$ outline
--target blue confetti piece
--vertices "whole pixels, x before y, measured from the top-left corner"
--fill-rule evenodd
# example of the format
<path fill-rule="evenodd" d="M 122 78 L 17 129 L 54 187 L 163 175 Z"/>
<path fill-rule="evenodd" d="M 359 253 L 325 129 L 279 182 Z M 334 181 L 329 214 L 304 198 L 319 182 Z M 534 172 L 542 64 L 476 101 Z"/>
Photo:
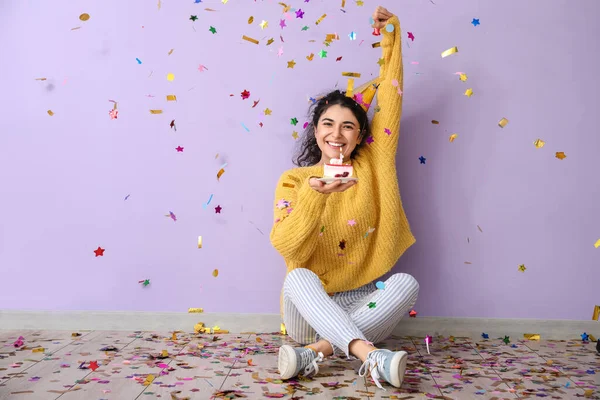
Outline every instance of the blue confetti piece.
<path fill-rule="evenodd" d="M 248 132 L 250 131 L 249 128 L 246 127 L 244 123 L 241 123 L 242 127 Z"/>
<path fill-rule="evenodd" d="M 567 382 L 565 386 L 565 388 L 568 388 L 570 386 L 570 382 Z"/>
<path fill-rule="evenodd" d="M 483 334 L 481 335 L 483 339 L 489 339 L 489 335 L 485 333 L 481 333 Z"/>
<path fill-rule="evenodd" d="M 142 64 L 142 61 L 138 58 L 136 58 L 136 61 L 139 63 L 137 64 Z"/>
<path fill-rule="evenodd" d="M 213 194 L 211 194 L 208 200 L 204 205 L 203 203 L 203 207 L 205 210 L 210 203 L 213 197 Z"/>
<path fill-rule="evenodd" d="M 386 27 L 386 31 L 389 32 L 393 32 L 394 30 L 395 29 L 393 24 L 387 24 Z"/>
<path fill-rule="evenodd" d="M 379 289 L 384 290 L 385 288 L 385 283 L 381 281 L 379 281 L 376 283 L 376 287 Z"/>
<path fill-rule="evenodd" d="M 375 24 L 374 23 L 374 20 L 371 16 L 369 19 L 370 26 L 371 25 Z"/>
<path fill-rule="evenodd" d="M 202 0 L 195 0 L 194 2 L 197 4 L 202 2 Z"/>

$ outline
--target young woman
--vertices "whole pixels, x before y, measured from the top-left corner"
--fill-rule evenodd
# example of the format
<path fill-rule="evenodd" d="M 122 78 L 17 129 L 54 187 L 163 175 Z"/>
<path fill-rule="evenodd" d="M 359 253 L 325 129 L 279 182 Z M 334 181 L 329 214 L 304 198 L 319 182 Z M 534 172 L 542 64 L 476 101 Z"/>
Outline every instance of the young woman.
<path fill-rule="evenodd" d="M 305 130 L 300 152 L 295 162 L 299 167 L 283 173 L 276 188 L 275 201 L 275 220 L 270 237 L 273 245 L 285 259 L 287 271 L 282 293 L 283 320 L 289 337 L 306 347 L 295 348 L 284 344 L 279 350 L 279 371 L 283 380 L 302 374 L 318 373 L 317 362 L 339 350 L 364 361 L 359 373 L 362 377 L 368 372 L 380 388 L 380 377 L 395 387 L 401 387 L 407 360 L 407 352 L 378 349 L 372 345 L 389 337 L 400 320 L 416 301 L 420 285 L 408 274 L 394 274 L 377 288 L 374 281 L 390 270 L 405 250 L 415 242 L 400 200 L 395 161 L 402 101 L 401 92 L 403 77 L 400 28 L 398 18 L 382 7 L 377 7 L 373 15 L 373 27 L 383 35 L 381 43 L 383 61 L 379 77 L 360 88 L 352 98 L 339 91 L 332 92 L 311 105 L 311 122 Z M 357 181 L 343 183 L 339 180 L 326 184 L 316 178 L 323 177 L 323 165 L 331 159 L 339 158 L 341 152 L 350 161 Z M 369 127 L 367 110 L 376 93 L 378 108 Z"/>

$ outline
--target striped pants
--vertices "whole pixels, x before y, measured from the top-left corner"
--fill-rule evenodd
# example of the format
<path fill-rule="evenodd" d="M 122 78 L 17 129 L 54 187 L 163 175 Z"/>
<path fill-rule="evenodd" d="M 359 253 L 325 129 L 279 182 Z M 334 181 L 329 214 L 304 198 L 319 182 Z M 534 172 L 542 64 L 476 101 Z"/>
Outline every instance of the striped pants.
<path fill-rule="evenodd" d="M 349 343 L 357 338 L 375 343 L 381 342 L 388 337 L 404 315 L 412 308 L 416 301 L 420 285 L 411 275 L 400 273 L 394 274 L 385 281 L 385 288 L 380 290 L 372 283 L 350 291 L 336 293 L 331 297 L 326 293 L 318 276 L 308 269 L 298 268 L 288 273 L 284 281 L 283 298 L 284 323 L 288 334 L 295 341 L 303 345 L 312 343 L 324 338 L 332 344 L 334 351 L 341 350 L 349 357 Z"/>

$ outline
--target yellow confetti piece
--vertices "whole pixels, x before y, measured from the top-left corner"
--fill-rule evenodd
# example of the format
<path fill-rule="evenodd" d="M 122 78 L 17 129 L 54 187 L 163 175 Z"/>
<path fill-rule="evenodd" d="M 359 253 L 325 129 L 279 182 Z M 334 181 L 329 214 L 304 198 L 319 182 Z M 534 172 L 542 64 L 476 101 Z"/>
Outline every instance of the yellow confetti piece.
<path fill-rule="evenodd" d="M 464 94 L 465 96 L 470 97 L 473 95 L 473 90 L 474 89 L 470 88 L 466 90 Z"/>
<path fill-rule="evenodd" d="M 519 271 L 524 273 L 526 270 L 526 268 L 524 264 L 521 264 L 518 269 Z"/>
<path fill-rule="evenodd" d="M 294 184 L 286 183 L 284 181 L 283 186 L 283 187 L 290 188 L 295 188 L 295 185 Z"/>
<path fill-rule="evenodd" d="M 326 34 L 326 41 L 331 42 L 333 40 L 339 40 L 339 34 L 338 36 L 335 32 L 334 34 Z"/>
<path fill-rule="evenodd" d="M 174 49 L 170 49 L 170 52 L 169 50 L 168 55 L 171 55 L 173 53 Z"/>
<path fill-rule="evenodd" d="M 55 113 L 51 110 L 48 110 L 47 112 L 49 116 L 53 116 L 54 114 Z"/>
<path fill-rule="evenodd" d="M 175 101 L 177 100 L 176 95 L 167 95 L 166 98 L 167 101 Z"/>
<path fill-rule="evenodd" d="M 508 123 L 509 122 L 508 119 L 504 118 L 502 118 L 498 123 L 498 125 L 502 128 L 504 128 Z"/>
<path fill-rule="evenodd" d="M 528 340 L 530 340 L 539 341 L 541 337 L 540 334 L 524 334 L 524 338 Z"/>
<path fill-rule="evenodd" d="M 297 140 L 299 136 L 298 132 L 297 131 L 293 131 L 292 136 L 295 140 Z"/>
<path fill-rule="evenodd" d="M 600 316 L 600 305 L 596 305 L 594 308 L 592 320 L 599 320 Z"/>
<path fill-rule="evenodd" d="M 164 111 L 159 109 L 157 110 L 149 110 L 151 114 L 162 114 L 163 112 Z"/>
<path fill-rule="evenodd" d="M 174 341 L 178 340 L 177 337 L 177 332 L 173 332 L 172 336 L 172 340 Z"/>
<path fill-rule="evenodd" d="M 188 313 L 202 313 L 204 312 L 203 308 L 189 308 L 188 311 Z"/>
<path fill-rule="evenodd" d="M 327 14 L 323 14 L 316 22 L 316 25 L 319 25 L 324 19 L 325 17 L 326 19 Z"/>
<path fill-rule="evenodd" d="M 341 8 L 344 8 L 345 6 L 346 0 L 342 0 L 341 3 Z"/>
<path fill-rule="evenodd" d="M 46 349 L 42 347 L 40 348 L 36 348 L 32 349 L 32 352 L 35 353 L 44 352 L 45 350 Z"/>
<path fill-rule="evenodd" d="M 458 52 L 458 47 L 455 46 L 455 47 L 450 48 L 441 53 L 441 57 L 444 58 L 448 56 Z"/>
<path fill-rule="evenodd" d="M 354 84 L 354 80 L 353 78 L 349 78 L 348 81 L 345 95 L 348 97 L 352 97 L 353 96 Z"/>
<path fill-rule="evenodd" d="M 594 389 L 586 389 L 584 392 L 584 397 L 589 398 L 591 398 L 592 397 L 594 393 Z"/>
<path fill-rule="evenodd" d="M 460 80 L 464 82 L 467 81 L 468 78 L 466 74 L 462 73 L 461 73 L 459 77 Z"/>
<path fill-rule="evenodd" d="M 204 327 L 204 323 L 200 322 L 194 325 L 194 330 L 196 333 L 200 333 L 203 329 Z"/>
<path fill-rule="evenodd" d="M 173 81 L 175 77 L 173 73 L 168 73 L 167 76 L 167 80 L 169 81 Z"/>
<path fill-rule="evenodd" d="M 600 239 L 598 239 L 595 243 L 595 245 L 594 243 L 595 248 L 599 248 L 600 246 Z"/>
<path fill-rule="evenodd" d="M 34 80 L 45 81 L 48 79 L 44 77 L 42 78 L 37 78 Z"/>
<path fill-rule="evenodd" d="M 286 335 L 287 333 L 286 327 L 284 323 L 281 323 L 280 326 L 280 332 L 282 335 Z"/>
<path fill-rule="evenodd" d="M 360 78 L 361 76 L 361 74 L 360 73 L 352 72 L 342 72 L 342 76 L 356 78 Z"/>
<path fill-rule="evenodd" d="M 197 248 L 202 248 L 202 236 L 198 236 L 198 244 Z"/>
<path fill-rule="evenodd" d="M 162 350 L 161 352 L 161 356 L 164 357 L 168 357 L 169 355 L 167 350 Z"/>
<path fill-rule="evenodd" d="M 289 11 L 291 7 L 286 4 L 282 2 L 279 2 L 278 4 L 284 7 L 283 10 L 284 13 Z"/>
<path fill-rule="evenodd" d="M 563 152 L 556 152 L 555 157 L 558 159 L 562 160 L 567 157 L 565 153 Z"/>
<path fill-rule="evenodd" d="M 146 377 L 146 379 L 143 384 L 145 386 L 147 386 L 151 384 L 155 378 L 154 375 L 150 374 Z"/>
<path fill-rule="evenodd" d="M 590 341 L 593 342 L 597 342 L 597 338 L 593 335 L 590 334 L 589 337 Z"/>
<path fill-rule="evenodd" d="M 220 327 L 221 326 L 216 325 L 212 327 L 213 331 L 221 330 Z"/>
<path fill-rule="evenodd" d="M 432 124 L 437 124 L 435 125 L 439 124 L 439 121 L 435 120 L 434 120 L 431 121 Z"/>
<path fill-rule="evenodd" d="M 254 17 L 252 16 L 250 16 L 248 20 L 248 24 L 252 24 L 254 20 Z"/>
<path fill-rule="evenodd" d="M 314 57 L 314 55 L 312 52 L 310 55 L 306 57 L 308 61 L 312 61 Z"/>
<path fill-rule="evenodd" d="M 82 21 L 88 21 L 90 19 L 90 15 L 86 13 L 84 13 L 80 15 L 79 18 Z"/>
<path fill-rule="evenodd" d="M 545 144 L 544 140 L 538 139 L 534 142 L 535 147 L 538 148 L 542 148 Z"/>
<path fill-rule="evenodd" d="M 452 142 L 458 137 L 458 134 L 454 133 L 455 134 L 451 134 L 449 138 L 449 141 Z"/>
<path fill-rule="evenodd" d="M 80 29 L 82 27 L 74 27 L 76 28 L 71 28 L 71 31 Z"/>
<path fill-rule="evenodd" d="M 377 48 L 381 46 L 381 42 L 376 42 L 372 44 L 372 48 Z"/>
<path fill-rule="evenodd" d="M 224 174 L 225 170 L 222 168 L 218 171 L 217 175 L 217 179 L 221 179 L 219 178 Z"/>
<path fill-rule="evenodd" d="M 219 270 L 218 269 L 214 269 L 212 273 L 213 277 L 216 277 L 214 278 L 218 277 L 219 273 Z"/>
<path fill-rule="evenodd" d="M 250 42 L 258 45 L 259 43 L 259 41 L 250 37 L 243 35 L 242 38 L 243 39 Z"/>

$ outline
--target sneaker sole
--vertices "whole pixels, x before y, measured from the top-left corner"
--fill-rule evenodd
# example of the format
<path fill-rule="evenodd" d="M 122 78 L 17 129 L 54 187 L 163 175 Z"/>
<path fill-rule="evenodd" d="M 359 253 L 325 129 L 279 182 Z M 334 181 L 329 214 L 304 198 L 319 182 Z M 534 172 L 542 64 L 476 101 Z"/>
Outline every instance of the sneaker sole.
<path fill-rule="evenodd" d="M 279 348 L 278 365 L 278 369 L 280 376 L 282 380 L 293 378 L 295 375 L 297 364 L 297 355 L 293 347 L 288 345 L 284 345 Z"/>
<path fill-rule="evenodd" d="M 398 351 L 394 356 L 391 361 L 390 368 L 390 377 L 391 381 L 390 384 L 397 388 L 400 388 L 402 384 L 406 368 L 408 357 L 407 353 L 403 351 Z"/>

